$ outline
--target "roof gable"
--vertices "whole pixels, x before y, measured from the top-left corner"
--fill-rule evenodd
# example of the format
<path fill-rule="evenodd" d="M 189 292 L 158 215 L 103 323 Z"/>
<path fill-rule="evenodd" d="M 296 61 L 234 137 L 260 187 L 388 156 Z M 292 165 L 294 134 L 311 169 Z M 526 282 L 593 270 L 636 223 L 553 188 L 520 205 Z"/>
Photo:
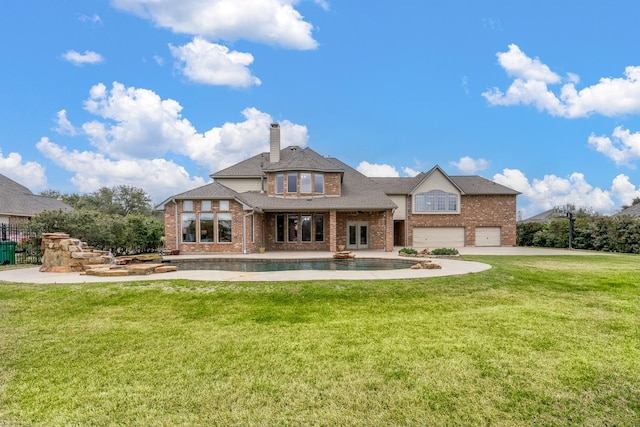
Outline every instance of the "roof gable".
<path fill-rule="evenodd" d="M 212 182 L 203 186 L 192 189 L 182 193 L 177 194 L 165 200 L 156 206 L 156 209 L 164 209 L 165 205 L 171 201 L 176 200 L 214 200 L 237 199 L 238 194 L 234 191 L 223 185 L 217 182 Z"/>

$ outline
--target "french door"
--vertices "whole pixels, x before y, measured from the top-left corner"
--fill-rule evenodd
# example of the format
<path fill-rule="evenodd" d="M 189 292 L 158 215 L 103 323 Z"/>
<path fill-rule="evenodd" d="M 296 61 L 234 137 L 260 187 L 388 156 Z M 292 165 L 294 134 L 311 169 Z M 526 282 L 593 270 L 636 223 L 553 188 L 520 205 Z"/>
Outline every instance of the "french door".
<path fill-rule="evenodd" d="M 365 249 L 369 247 L 369 222 L 347 222 L 347 249 Z"/>

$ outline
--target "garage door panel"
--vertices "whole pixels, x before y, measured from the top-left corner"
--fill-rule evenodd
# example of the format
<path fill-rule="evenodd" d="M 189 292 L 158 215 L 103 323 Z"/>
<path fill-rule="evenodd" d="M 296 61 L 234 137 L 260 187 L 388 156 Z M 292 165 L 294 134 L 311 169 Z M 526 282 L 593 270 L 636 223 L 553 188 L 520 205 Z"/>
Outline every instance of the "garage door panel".
<path fill-rule="evenodd" d="M 447 247 L 446 248 L 464 247 L 465 238 L 464 227 L 417 227 L 413 229 L 413 246 L 417 248 L 430 248 L 430 249 Z"/>
<path fill-rule="evenodd" d="M 481 247 L 497 246 L 501 246 L 501 231 L 500 227 L 476 227 L 476 234 L 475 245 Z"/>

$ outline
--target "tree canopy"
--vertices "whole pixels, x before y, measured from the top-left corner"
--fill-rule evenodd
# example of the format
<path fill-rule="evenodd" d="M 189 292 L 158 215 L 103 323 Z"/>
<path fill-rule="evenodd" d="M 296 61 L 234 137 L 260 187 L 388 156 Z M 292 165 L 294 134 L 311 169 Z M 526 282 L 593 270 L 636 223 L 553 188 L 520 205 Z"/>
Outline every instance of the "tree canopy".
<path fill-rule="evenodd" d="M 126 216 L 132 214 L 137 214 L 153 216 L 152 199 L 143 189 L 126 185 L 111 187 L 103 187 L 94 192 L 86 194 L 63 194 L 55 190 L 45 190 L 40 195 L 56 198 L 63 201 L 75 209 L 95 211 L 111 215 L 119 215 Z"/>

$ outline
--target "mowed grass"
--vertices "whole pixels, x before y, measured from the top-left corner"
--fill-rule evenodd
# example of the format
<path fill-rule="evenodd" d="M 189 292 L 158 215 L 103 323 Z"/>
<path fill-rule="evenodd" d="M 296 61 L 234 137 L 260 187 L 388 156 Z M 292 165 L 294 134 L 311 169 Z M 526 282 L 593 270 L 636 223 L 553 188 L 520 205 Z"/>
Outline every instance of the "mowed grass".
<path fill-rule="evenodd" d="M 624 426 L 640 425 L 640 257 L 631 255 L 537 257 L 464 257 L 491 264 L 493 269 L 476 274 L 419 280 L 256 283 L 193 282 L 185 280 L 69 285 L 29 285 L 0 283 L 0 425 L 183 425 L 198 426 L 265 425 L 371 426 L 416 425 L 436 426 L 469 425 L 525 426 L 537 425 Z"/>

